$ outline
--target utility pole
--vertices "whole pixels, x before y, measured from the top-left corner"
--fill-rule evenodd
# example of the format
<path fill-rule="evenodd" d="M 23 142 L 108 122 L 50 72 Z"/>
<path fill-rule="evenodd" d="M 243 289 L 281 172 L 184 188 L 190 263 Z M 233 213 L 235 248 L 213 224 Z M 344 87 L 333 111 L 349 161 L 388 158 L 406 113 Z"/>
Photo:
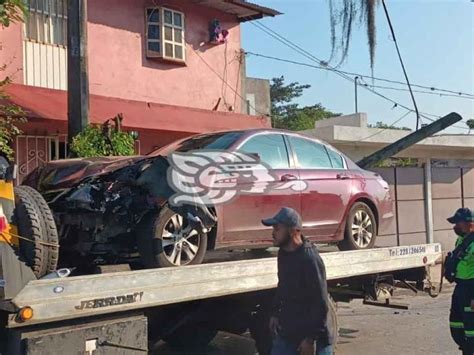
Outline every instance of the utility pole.
<path fill-rule="evenodd" d="M 89 86 L 88 75 L 87 52 L 87 0 L 68 0 L 68 45 L 67 49 L 68 69 L 68 140 L 70 144 L 74 136 L 84 130 L 88 123 L 89 109 Z"/>
<path fill-rule="evenodd" d="M 355 89 L 355 113 L 358 113 L 358 81 L 359 77 L 357 75 L 354 79 Z"/>

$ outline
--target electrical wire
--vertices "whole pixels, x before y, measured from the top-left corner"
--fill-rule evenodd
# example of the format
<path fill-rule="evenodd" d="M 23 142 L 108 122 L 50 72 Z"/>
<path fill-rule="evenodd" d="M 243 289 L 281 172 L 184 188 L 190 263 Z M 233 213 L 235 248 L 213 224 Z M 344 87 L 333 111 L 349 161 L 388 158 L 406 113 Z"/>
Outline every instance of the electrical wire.
<path fill-rule="evenodd" d="M 474 100 L 474 95 L 473 97 L 467 96 L 461 96 L 453 94 L 446 94 L 427 91 L 419 90 L 411 90 L 415 93 L 425 94 L 438 96 L 443 97 L 453 97 L 463 99 Z M 409 92 L 409 90 L 408 89 L 392 87 L 388 86 L 377 85 L 369 84 L 365 83 L 364 86 L 369 86 L 373 88 L 376 88 L 386 90 Z"/>
<path fill-rule="evenodd" d="M 267 113 L 263 113 L 258 110 L 252 105 L 243 97 L 241 95 L 237 90 L 233 87 L 204 59 L 198 52 L 198 50 L 195 50 L 191 48 L 192 52 L 195 53 L 198 57 L 222 82 L 224 84 L 233 92 L 244 102 L 247 102 L 248 105 L 255 110 L 255 112 L 262 116 L 268 117 L 269 116 Z"/>
<path fill-rule="evenodd" d="M 390 79 L 373 76 L 371 75 L 352 72 L 340 70 L 336 68 L 329 66 L 326 61 L 320 59 L 311 54 L 311 57 L 316 58 L 320 65 L 321 65 L 321 69 L 331 70 L 339 72 L 353 77 L 357 76 L 373 80 L 402 85 L 406 86 L 407 83 Z M 466 93 L 459 91 L 444 89 L 437 88 L 433 86 L 429 86 L 411 83 L 411 86 L 432 91 L 433 92 L 437 91 L 442 92 L 449 93 L 460 96 L 465 96 L 474 97 L 474 94 Z M 256 21 L 250 22 L 250 24 L 269 34 L 272 33 L 272 36 L 278 37 L 282 40 L 286 41 L 291 42 L 291 41 L 282 36 L 273 30 L 269 27 L 260 22 Z M 302 50 L 305 50 L 295 44 L 292 44 L 296 47 Z M 306 53 L 310 54 L 309 52 Z"/>
<path fill-rule="evenodd" d="M 411 111 L 407 111 L 406 113 L 397 119 L 388 126 L 384 128 L 380 128 L 380 130 L 375 133 L 364 138 L 359 140 L 360 141 L 364 141 L 369 139 L 389 129 L 391 129 L 399 122 L 411 113 L 412 113 Z"/>
<path fill-rule="evenodd" d="M 336 69 L 329 69 L 324 66 L 317 66 L 312 64 L 286 59 L 265 55 L 253 52 L 246 52 L 246 54 L 273 60 L 312 68 L 317 69 L 329 70 L 341 76 L 347 80 L 354 81 L 349 76 L 343 75 L 344 73 Z M 361 87 L 386 100 L 392 103 L 396 107 L 401 107 L 406 109 L 412 112 L 416 112 L 414 110 L 376 91 L 372 89 L 367 85 L 362 85 Z M 433 122 L 435 120 L 429 117 L 441 118 L 442 116 L 424 112 L 419 112 L 421 117 L 423 117 L 429 121 Z M 466 127 L 453 125 L 453 127 L 464 129 L 469 129 Z"/>
<path fill-rule="evenodd" d="M 396 49 L 399 59 L 401 65 L 411 97 L 414 107 L 416 114 L 416 130 L 418 130 L 419 129 L 420 117 L 417 104 L 413 93 L 405 66 L 400 52 L 398 44 L 393 26 L 391 21 L 385 1 L 386 0 L 382 0 L 382 3 L 387 20 L 392 36 Z"/>

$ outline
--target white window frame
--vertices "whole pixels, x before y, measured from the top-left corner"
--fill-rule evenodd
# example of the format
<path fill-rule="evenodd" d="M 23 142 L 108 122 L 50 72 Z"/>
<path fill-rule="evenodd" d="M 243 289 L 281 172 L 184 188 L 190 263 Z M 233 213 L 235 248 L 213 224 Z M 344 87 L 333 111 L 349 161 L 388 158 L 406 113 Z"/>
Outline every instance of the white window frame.
<path fill-rule="evenodd" d="M 186 52 L 185 29 L 185 15 L 183 12 L 164 7 L 147 7 L 145 10 L 146 55 L 147 58 L 161 58 L 167 60 L 183 63 L 186 63 Z M 149 40 L 148 35 L 148 31 L 149 25 L 159 25 L 160 33 L 159 39 L 154 38 Z M 153 22 L 149 21 L 148 14 L 150 10 L 159 11 L 159 22 Z M 164 15 L 165 11 L 170 11 L 172 15 L 172 24 L 165 24 L 164 19 Z M 160 53 L 149 49 L 149 43 L 154 43 L 160 43 Z M 165 40 L 165 27 L 168 27 L 172 29 L 172 40 Z M 182 47 L 182 58 L 177 58 L 175 54 L 175 46 L 177 45 Z M 171 44 L 173 49 L 173 56 L 166 55 L 165 48 L 167 44 Z M 174 22 L 174 15 L 178 13 L 181 17 L 181 26 L 175 25 Z M 181 42 L 175 41 L 175 29 L 181 31 L 182 35 Z"/>

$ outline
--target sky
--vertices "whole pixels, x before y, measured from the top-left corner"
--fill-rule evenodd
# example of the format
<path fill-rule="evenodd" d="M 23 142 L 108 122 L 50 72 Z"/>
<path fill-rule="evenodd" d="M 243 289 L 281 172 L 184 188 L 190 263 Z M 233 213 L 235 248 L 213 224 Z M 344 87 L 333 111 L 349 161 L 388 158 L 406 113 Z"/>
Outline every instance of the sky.
<path fill-rule="evenodd" d="M 474 94 L 474 2 L 467 0 L 386 0 L 387 6 L 410 82 L 416 84 Z M 332 72 L 299 66 L 247 55 L 247 76 L 269 79 L 283 75 L 287 83 L 295 81 L 312 86 L 297 101 L 302 105 L 321 104 L 333 112 L 349 114 L 355 111 L 353 82 L 341 78 Z M 320 59 L 328 61 L 331 51 L 328 0 L 253 0 L 258 4 L 279 10 L 284 14 L 273 18 L 266 18 L 259 21 Z M 377 44 L 375 58 L 374 76 L 399 81 L 405 80 L 383 9 L 381 5 L 377 8 Z M 312 64 L 317 64 L 285 46 L 249 22 L 242 26 L 242 46 L 247 51 Z M 474 118 L 474 100 L 470 99 L 414 93 L 419 111 L 442 116 L 454 111 L 460 113 L 464 121 Z M 359 87 L 358 94 L 358 112 L 366 112 L 370 123 L 381 121 L 391 124 L 408 112 Z M 338 69 L 367 75 L 371 75 L 369 53 L 365 28 L 356 26 L 353 34 L 347 59 Z M 409 92 L 375 89 L 382 94 L 406 106 L 414 108 Z M 395 125 L 415 128 L 416 115 L 412 112 Z M 467 133 L 467 129 L 450 127 L 446 132 L 453 133 Z M 375 85 L 397 86 L 376 81 Z M 468 127 L 461 121 L 457 126 Z M 338 65 L 338 59 L 329 64 Z M 423 123 L 430 122 L 422 118 Z M 372 80 L 366 79 L 370 85 Z"/>

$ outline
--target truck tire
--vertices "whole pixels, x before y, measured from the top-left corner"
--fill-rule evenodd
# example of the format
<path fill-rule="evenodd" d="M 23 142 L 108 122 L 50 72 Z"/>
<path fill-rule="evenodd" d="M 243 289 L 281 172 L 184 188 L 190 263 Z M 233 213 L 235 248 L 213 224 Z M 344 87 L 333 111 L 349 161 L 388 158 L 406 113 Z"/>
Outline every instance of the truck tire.
<path fill-rule="evenodd" d="M 368 205 L 362 202 L 357 202 L 350 208 L 346 222 L 344 233 L 344 238 L 338 245 L 340 250 L 351 250 L 372 249 L 375 243 L 377 230 L 377 223 L 374 214 Z"/>
<path fill-rule="evenodd" d="M 217 330 L 213 329 L 202 328 L 196 325 L 185 325 L 178 328 L 174 332 L 167 336 L 162 339 L 169 345 L 174 348 L 182 350 L 192 350 L 194 354 L 197 350 L 201 350 L 207 347 L 217 334 Z"/>
<path fill-rule="evenodd" d="M 18 228 L 18 235 L 31 241 L 20 239 L 19 244 L 19 248 L 20 256 L 24 258 L 26 263 L 31 267 L 35 275 L 39 278 L 47 274 L 56 270 L 58 262 L 58 255 L 59 251 L 58 244 L 58 235 L 55 222 L 52 213 L 47 204 L 39 192 L 28 186 L 19 186 L 14 189 L 15 197 L 15 223 Z M 43 242 L 49 243 L 47 245 L 41 243 Z"/>
<path fill-rule="evenodd" d="M 147 268 L 168 267 L 198 264 L 202 263 L 207 249 L 207 233 L 200 234 L 196 231 L 191 232 L 189 237 L 175 241 L 173 237 L 186 226 L 186 221 L 180 216 L 165 205 L 158 213 L 153 213 L 147 216 L 141 221 L 139 226 L 136 231 L 137 244 L 142 264 Z"/>

